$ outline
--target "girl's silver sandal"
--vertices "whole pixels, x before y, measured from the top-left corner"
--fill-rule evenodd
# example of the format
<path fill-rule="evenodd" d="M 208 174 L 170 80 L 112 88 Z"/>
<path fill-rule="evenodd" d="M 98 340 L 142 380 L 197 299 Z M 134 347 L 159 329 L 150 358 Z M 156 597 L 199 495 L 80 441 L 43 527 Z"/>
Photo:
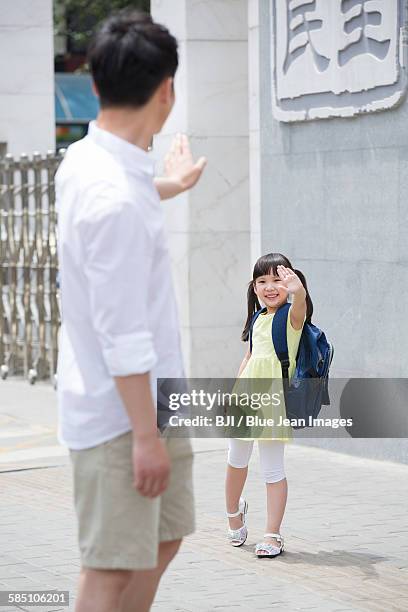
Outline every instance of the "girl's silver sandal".
<path fill-rule="evenodd" d="M 237 511 L 233 513 L 226 513 L 227 517 L 230 518 L 236 517 L 242 514 L 242 518 L 243 524 L 240 528 L 236 529 L 228 528 L 228 538 L 232 546 L 237 547 L 242 546 L 245 542 L 248 535 L 248 531 L 246 525 L 246 516 L 248 508 L 248 504 L 244 498 L 240 498 L 239 507 Z"/>
<path fill-rule="evenodd" d="M 274 545 L 265 541 L 257 544 L 255 548 L 255 553 L 258 558 L 272 558 L 281 554 L 284 550 L 284 538 L 280 534 L 276 533 L 268 533 L 264 534 L 264 538 L 268 537 L 274 538 L 279 542 L 279 546 Z"/>

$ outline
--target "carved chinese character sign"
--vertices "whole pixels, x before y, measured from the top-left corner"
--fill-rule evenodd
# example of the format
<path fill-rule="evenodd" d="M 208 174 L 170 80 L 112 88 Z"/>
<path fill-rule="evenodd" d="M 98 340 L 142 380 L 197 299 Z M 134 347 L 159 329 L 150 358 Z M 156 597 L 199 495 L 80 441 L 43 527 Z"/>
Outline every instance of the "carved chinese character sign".
<path fill-rule="evenodd" d="M 405 91 L 406 83 L 404 64 L 401 52 L 401 33 L 404 19 L 403 10 L 404 0 L 271 0 L 271 8 L 274 56 L 272 80 L 273 92 L 273 109 L 275 118 L 285 121 L 294 121 L 335 116 L 349 116 L 358 113 L 390 108 L 400 101 Z"/>

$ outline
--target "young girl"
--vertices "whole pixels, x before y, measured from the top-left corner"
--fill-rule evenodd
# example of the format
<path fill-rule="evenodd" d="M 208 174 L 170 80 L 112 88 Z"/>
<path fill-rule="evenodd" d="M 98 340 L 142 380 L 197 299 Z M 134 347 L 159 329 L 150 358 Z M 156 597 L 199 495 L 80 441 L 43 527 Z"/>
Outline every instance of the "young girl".
<path fill-rule="evenodd" d="M 242 340 L 248 341 L 250 325 L 254 313 L 261 308 L 261 303 L 267 309 L 265 313 L 258 316 L 253 328 L 252 345 L 252 354 L 249 347 L 238 371 L 238 378 L 282 379 L 281 366 L 273 346 L 271 331 L 273 317 L 278 308 L 292 296 L 287 325 L 287 338 L 290 363 L 289 378 L 293 376 L 296 364 L 296 357 L 304 322 L 310 322 L 313 311 L 313 307 L 307 288 L 306 280 L 300 271 L 294 269 L 286 257 L 278 253 L 270 253 L 259 258 L 254 267 L 253 278 L 248 287 L 248 316 L 242 335 Z M 287 497 L 287 483 L 284 470 L 284 454 L 285 442 L 292 439 L 291 427 L 272 429 L 273 436 L 258 438 L 258 444 L 261 468 L 266 485 L 267 505 L 267 518 L 264 540 L 255 546 L 255 554 L 259 557 L 273 557 L 278 555 L 284 550 L 284 540 L 280 533 L 280 528 L 285 509 Z M 248 505 L 241 495 L 247 476 L 249 461 L 255 440 L 231 438 L 229 442 L 228 462 L 226 480 L 226 502 L 229 525 L 228 535 L 230 543 L 234 546 L 241 546 L 247 539 L 246 517 Z M 281 417 L 286 418 L 284 402 L 281 402 Z"/>

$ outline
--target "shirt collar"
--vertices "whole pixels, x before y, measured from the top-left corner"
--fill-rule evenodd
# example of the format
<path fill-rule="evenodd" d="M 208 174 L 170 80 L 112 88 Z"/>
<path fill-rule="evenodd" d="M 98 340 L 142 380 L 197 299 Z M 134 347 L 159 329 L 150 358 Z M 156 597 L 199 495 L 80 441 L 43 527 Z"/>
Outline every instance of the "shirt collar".
<path fill-rule="evenodd" d="M 111 153 L 121 161 L 123 165 L 127 167 L 131 170 L 139 170 L 153 177 L 154 173 L 155 160 L 150 157 L 148 153 L 141 148 L 114 134 L 97 126 L 96 121 L 91 121 L 88 128 L 88 136 L 93 142 L 102 147 Z"/>

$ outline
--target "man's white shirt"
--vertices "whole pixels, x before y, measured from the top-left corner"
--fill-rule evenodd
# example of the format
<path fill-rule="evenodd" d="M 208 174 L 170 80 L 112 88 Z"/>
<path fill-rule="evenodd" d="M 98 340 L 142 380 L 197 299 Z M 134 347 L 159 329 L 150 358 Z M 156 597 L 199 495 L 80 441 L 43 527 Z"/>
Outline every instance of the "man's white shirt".
<path fill-rule="evenodd" d="M 184 376 L 177 309 L 172 280 L 170 259 L 164 231 L 164 215 L 158 193 L 153 183 L 154 163 L 145 151 L 102 129 L 92 122 L 85 138 L 70 146 L 56 176 L 56 190 L 58 221 L 58 249 L 60 270 L 62 321 L 59 336 L 58 379 L 59 441 L 74 450 L 92 447 L 130 430 L 131 424 L 112 377 L 149 372 L 153 398 L 156 403 L 156 378 L 178 378 Z"/>

